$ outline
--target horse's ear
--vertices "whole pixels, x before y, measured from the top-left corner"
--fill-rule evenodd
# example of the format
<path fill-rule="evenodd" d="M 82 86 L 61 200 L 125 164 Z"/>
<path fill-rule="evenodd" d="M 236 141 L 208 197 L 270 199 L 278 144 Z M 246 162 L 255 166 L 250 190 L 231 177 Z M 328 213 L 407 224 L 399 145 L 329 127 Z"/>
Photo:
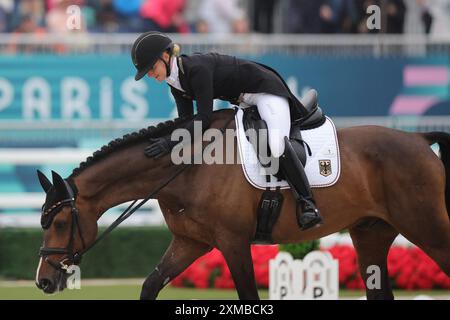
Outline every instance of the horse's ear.
<path fill-rule="evenodd" d="M 39 170 L 37 170 L 37 173 L 39 181 L 44 191 L 47 193 L 48 191 L 52 186 L 52 184 L 46 176 Z"/>
<path fill-rule="evenodd" d="M 52 170 L 52 176 L 53 184 L 57 192 L 63 197 L 65 197 L 65 193 L 67 193 L 67 188 L 63 178 L 57 173 L 56 172 Z"/>

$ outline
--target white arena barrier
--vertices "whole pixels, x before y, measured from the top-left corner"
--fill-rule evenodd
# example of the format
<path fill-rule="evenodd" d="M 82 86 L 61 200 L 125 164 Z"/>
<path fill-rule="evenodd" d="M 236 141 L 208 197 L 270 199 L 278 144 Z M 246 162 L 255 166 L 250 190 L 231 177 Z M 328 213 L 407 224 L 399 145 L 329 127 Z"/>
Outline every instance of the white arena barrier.
<path fill-rule="evenodd" d="M 320 251 L 312 251 L 301 260 L 293 259 L 292 255 L 286 252 L 279 252 L 275 259 L 269 260 L 269 300 L 337 300 L 339 289 L 338 261 L 332 258 L 331 253 Z"/>
<path fill-rule="evenodd" d="M 75 165 L 83 161 L 92 154 L 94 150 L 85 148 L 0 148 L 0 164 L 33 166 L 46 165 Z M 0 195 L 0 208 L 3 210 L 0 213 L 0 227 L 40 227 L 40 211 L 45 199 L 45 192 L 31 193 L 32 192 L 21 193 L 8 193 L 2 192 Z M 128 226 L 163 225 L 165 222 L 156 199 L 150 200 L 142 207 L 127 220 L 121 225 Z M 107 211 L 99 220 L 99 226 L 106 226 L 112 223 L 119 215 L 122 211 L 126 209 L 131 202 L 120 205 Z"/>
<path fill-rule="evenodd" d="M 43 191 L 42 193 L 30 193 L 0 194 L 0 207 L 3 211 L 0 215 L 0 228 L 5 227 L 40 227 L 40 211 L 45 199 L 45 195 Z M 129 218 L 120 225 L 123 226 L 137 226 L 164 225 L 165 223 L 163 216 L 158 204 L 157 200 L 151 199 L 145 204 Z M 99 226 L 109 226 L 132 202 L 127 202 L 111 209 L 104 213 L 98 222 Z"/>
<path fill-rule="evenodd" d="M 30 165 L 41 164 L 76 164 L 84 161 L 87 157 L 91 156 L 94 150 L 89 149 L 69 148 L 33 148 L 0 148 L 0 164 Z"/>

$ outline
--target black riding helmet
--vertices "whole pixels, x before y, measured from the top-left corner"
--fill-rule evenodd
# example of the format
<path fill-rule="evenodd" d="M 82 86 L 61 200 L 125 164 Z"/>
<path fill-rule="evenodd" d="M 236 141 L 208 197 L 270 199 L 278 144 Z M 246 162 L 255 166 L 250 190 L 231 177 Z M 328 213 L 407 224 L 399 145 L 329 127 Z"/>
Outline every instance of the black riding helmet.
<path fill-rule="evenodd" d="M 161 57 L 164 51 L 168 49 L 172 49 L 174 45 L 171 39 L 165 35 L 161 33 L 153 31 L 149 31 L 139 36 L 135 41 L 131 50 L 131 56 L 133 63 L 137 70 L 135 77 L 135 81 L 139 80 L 147 74 L 159 58 L 163 61 L 166 66 L 167 76 L 170 76 L 170 65 L 164 61 Z"/>

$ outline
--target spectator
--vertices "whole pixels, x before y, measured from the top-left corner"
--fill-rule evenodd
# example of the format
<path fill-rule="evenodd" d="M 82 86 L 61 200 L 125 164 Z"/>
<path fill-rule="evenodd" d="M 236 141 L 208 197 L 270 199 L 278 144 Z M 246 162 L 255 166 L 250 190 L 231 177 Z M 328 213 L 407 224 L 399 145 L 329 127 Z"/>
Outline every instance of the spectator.
<path fill-rule="evenodd" d="M 118 16 L 114 8 L 112 1 L 109 0 L 105 1 L 100 1 L 96 7 L 95 14 L 95 19 L 96 23 L 90 30 L 91 32 L 100 33 L 117 33 L 122 31 L 122 28 L 119 22 Z"/>
<path fill-rule="evenodd" d="M 7 54 L 26 53 L 32 53 L 41 51 L 37 40 L 35 44 L 34 43 L 30 43 L 18 45 L 18 43 L 22 43 L 21 39 L 24 34 L 27 35 L 32 34 L 38 39 L 42 38 L 46 32 L 45 29 L 37 25 L 33 16 L 28 14 L 20 17 L 20 21 L 17 27 L 13 30 L 11 40 L 6 49 Z"/>
<path fill-rule="evenodd" d="M 85 22 L 82 15 L 80 18 L 81 19 L 79 28 L 69 28 L 67 23 L 68 21 L 68 17 L 67 8 L 71 5 L 77 5 L 81 6 L 84 2 L 81 0 L 75 0 L 77 1 L 69 0 L 53 0 L 51 5 L 49 11 L 46 16 L 46 22 L 47 28 L 50 33 L 54 33 L 65 34 L 75 32 L 81 32 L 86 31 L 86 27 Z"/>
<path fill-rule="evenodd" d="M 248 20 L 246 13 L 238 4 L 238 0 L 230 0 L 226 1 L 220 0 L 203 0 L 199 9 L 199 22 L 197 25 L 200 32 L 221 33 L 247 33 L 249 29 Z"/>
<path fill-rule="evenodd" d="M 405 4 L 403 0 L 366 0 L 364 1 L 358 1 L 359 7 L 359 11 L 361 16 L 359 28 L 358 28 L 360 33 L 376 33 L 383 32 L 387 33 L 396 34 L 403 33 L 405 24 L 406 8 Z M 381 30 L 374 29 L 370 31 L 367 26 L 367 18 L 369 17 L 367 14 L 367 8 L 372 5 L 375 5 L 381 8 Z"/>
<path fill-rule="evenodd" d="M 21 17 L 20 22 L 16 29 L 15 28 L 14 33 L 23 34 L 28 33 L 32 33 L 41 34 L 45 33 L 45 29 L 37 25 L 32 15 L 26 14 Z"/>
<path fill-rule="evenodd" d="M 357 32 L 357 27 L 359 19 L 359 16 L 356 4 L 354 0 L 326 0 L 321 6 L 319 10 L 319 15 L 322 22 L 322 33 L 353 33 Z"/>
<path fill-rule="evenodd" d="M 202 0 L 188 0 L 187 2 L 186 0 L 186 5 L 183 12 L 183 15 L 189 25 L 189 29 L 193 32 L 199 32 L 204 33 L 200 31 L 208 32 L 203 30 L 201 22 L 199 20 L 198 16 L 199 10 Z M 197 30 L 200 28 L 202 30 Z"/>
<path fill-rule="evenodd" d="M 208 33 L 210 32 L 208 24 L 206 21 L 200 19 L 196 22 L 194 30 L 197 33 Z"/>
<path fill-rule="evenodd" d="M 314 1 L 306 0 L 288 0 L 288 3 L 285 14 L 287 17 L 285 21 L 284 31 L 288 33 L 320 33 L 322 30 L 322 25 L 321 20 L 319 14 L 319 9 L 326 0 L 318 0 Z"/>
<path fill-rule="evenodd" d="M 426 0 L 417 0 L 417 5 L 419 6 L 420 10 L 420 16 L 424 29 L 425 34 L 429 34 L 431 30 L 431 26 L 432 24 L 433 18 L 428 7 Z"/>
<path fill-rule="evenodd" d="M 7 32 L 11 31 L 10 21 L 12 12 L 14 8 L 14 1 L 12 0 L 0 0 L 0 32 Z"/>
<path fill-rule="evenodd" d="M 19 24 L 23 22 L 22 17 L 29 16 L 33 19 L 35 24 L 40 27 L 45 27 L 45 7 L 43 1 L 29 0 L 22 0 L 20 1 L 15 1 L 14 16 L 15 21 L 13 21 L 15 28 Z M 16 20 L 18 17 L 19 21 Z"/>
<path fill-rule="evenodd" d="M 0 33 L 2 33 L 6 31 L 7 29 L 7 21 L 8 21 L 6 12 L 5 11 L 1 6 L 0 8 Z"/>
<path fill-rule="evenodd" d="M 138 33 L 146 31 L 145 28 L 145 23 L 144 19 L 140 16 L 139 11 L 142 4 L 142 0 L 113 0 L 113 5 L 114 9 L 117 14 L 117 18 L 121 27 L 121 31 L 128 32 L 134 32 Z"/>
<path fill-rule="evenodd" d="M 386 15 L 387 19 L 386 24 L 386 32 L 389 33 L 399 34 L 404 32 L 405 15 L 406 9 L 405 4 L 403 0 L 388 0 L 386 3 Z"/>
<path fill-rule="evenodd" d="M 279 0 L 253 0 L 253 30 L 257 32 L 266 33 L 273 33 L 274 30 L 273 25 L 273 15 L 275 7 Z"/>
<path fill-rule="evenodd" d="M 426 5 L 432 18 L 432 22 L 430 24 L 430 33 L 435 35 L 440 34 L 450 34 L 450 0 L 426 0 Z"/>
<path fill-rule="evenodd" d="M 189 27 L 183 16 L 183 13 L 185 5 L 185 0 L 146 0 L 141 7 L 140 12 L 141 16 L 145 19 L 145 26 L 146 30 L 151 30 L 163 32 L 165 33 L 178 32 L 184 33 L 189 32 Z"/>
<path fill-rule="evenodd" d="M 8 21 L 8 18 L 6 10 L 1 6 L 0 7 L 0 33 L 6 32 L 8 27 L 7 25 Z"/>

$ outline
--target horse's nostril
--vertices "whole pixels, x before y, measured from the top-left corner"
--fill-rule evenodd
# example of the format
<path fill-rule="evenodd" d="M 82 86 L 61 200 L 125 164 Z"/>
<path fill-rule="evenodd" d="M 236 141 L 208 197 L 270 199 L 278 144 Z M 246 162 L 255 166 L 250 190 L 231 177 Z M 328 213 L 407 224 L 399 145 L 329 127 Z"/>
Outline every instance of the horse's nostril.
<path fill-rule="evenodd" d="M 50 281 L 47 279 L 41 279 L 40 284 L 41 288 L 43 288 L 43 289 L 49 286 L 50 285 Z"/>
<path fill-rule="evenodd" d="M 54 291 L 52 288 L 53 287 L 52 282 L 48 279 L 42 278 L 39 283 L 39 287 L 45 292 L 49 292 L 50 293 Z"/>

